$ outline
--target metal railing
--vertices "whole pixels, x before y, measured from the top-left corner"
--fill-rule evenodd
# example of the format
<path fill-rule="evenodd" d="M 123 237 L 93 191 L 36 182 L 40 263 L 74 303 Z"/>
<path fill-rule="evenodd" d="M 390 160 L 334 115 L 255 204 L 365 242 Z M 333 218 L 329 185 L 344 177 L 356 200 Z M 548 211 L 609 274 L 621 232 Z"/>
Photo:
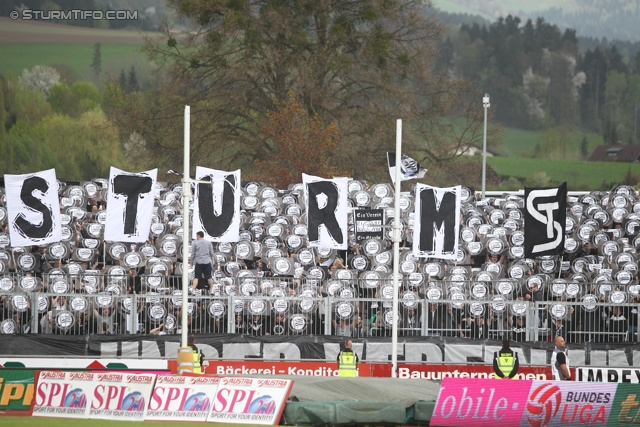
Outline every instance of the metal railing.
<path fill-rule="evenodd" d="M 401 282 L 398 316 L 391 311 L 393 288 L 391 279 L 314 279 L 230 277 L 216 279 L 211 289 L 189 293 L 188 326 L 190 333 L 236 333 L 254 335 L 333 335 L 358 338 L 363 337 L 390 336 L 395 319 L 401 336 L 462 337 L 473 339 L 510 339 L 516 341 L 552 340 L 555 335 L 563 335 L 568 342 L 614 342 L 637 341 L 638 300 L 635 285 L 588 285 L 567 282 L 561 286 L 543 283 L 546 293 L 542 300 L 525 282 L 511 279 L 488 281 L 470 280 L 428 281 L 405 277 Z M 0 333 L 91 334 L 174 334 L 180 332 L 182 295 L 180 278 L 175 276 L 146 275 L 140 278 L 140 285 L 135 285 L 135 277 L 93 275 L 42 277 L 7 275 L 0 277 Z"/>

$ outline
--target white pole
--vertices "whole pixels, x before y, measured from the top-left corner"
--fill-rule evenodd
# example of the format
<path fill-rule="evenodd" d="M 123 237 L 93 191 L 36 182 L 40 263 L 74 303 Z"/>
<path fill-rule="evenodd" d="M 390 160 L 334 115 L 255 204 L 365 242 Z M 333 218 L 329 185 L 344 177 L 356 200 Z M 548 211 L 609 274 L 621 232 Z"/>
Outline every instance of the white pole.
<path fill-rule="evenodd" d="M 188 270 L 188 263 L 190 235 L 189 230 L 190 194 L 190 121 L 190 106 L 185 106 L 184 117 L 184 156 L 182 184 L 183 208 L 183 237 L 182 284 L 182 301 L 181 332 L 181 347 L 186 347 L 188 338 L 188 291 L 189 287 Z"/>
<path fill-rule="evenodd" d="M 394 291 L 393 296 L 392 310 L 393 314 L 392 337 L 392 369 L 391 378 L 397 378 L 397 365 L 398 317 L 398 299 L 399 285 L 398 281 L 399 263 L 400 224 L 400 202 L 401 180 L 401 161 L 402 139 L 402 119 L 397 119 L 395 163 L 394 202 L 393 244 L 394 245 L 393 268 L 393 287 Z"/>
<path fill-rule="evenodd" d="M 483 143 L 483 152 L 482 175 L 482 199 L 484 200 L 485 196 L 486 176 L 486 156 L 487 134 L 487 110 L 490 106 L 489 101 L 489 95 L 485 94 L 483 98 L 484 118 Z"/>

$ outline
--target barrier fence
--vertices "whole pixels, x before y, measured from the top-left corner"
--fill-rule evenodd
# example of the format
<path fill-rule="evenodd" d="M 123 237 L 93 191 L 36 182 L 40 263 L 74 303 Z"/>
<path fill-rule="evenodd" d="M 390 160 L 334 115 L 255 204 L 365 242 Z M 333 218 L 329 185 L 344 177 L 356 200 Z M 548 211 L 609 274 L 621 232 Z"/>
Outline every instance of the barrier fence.
<path fill-rule="evenodd" d="M 188 314 L 189 333 L 232 333 L 252 335 L 329 335 L 359 338 L 374 336 L 391 336 L 394 320 L 401 336 L 456 337 L 475 339 L 510 339 L 514 341 L 551 341 L 555 335 L 563 335 L 568 343 L 608 343 L 637 341 L 638 307 L 638 285 L 605 282 L 587 284 L 562 280 L 540 281 L 508 279 L 496 280 L 428 280 L 421 274 L 419 278 L 408 275 L 400 281 L 398 316 L 392 313 L 393 283 L 389 278 L 313 279 L 241 277 L 217 278 L 209 289 L 189 291 Z M 92 274 L 70 275 L 56 274 L 39 277 L 12 275 L 0 276 L 0 333 L 29 333 L 82 335 L 91 334 L 175 334 L 181 332 L 182 291 L 180 277 L 154 274 L 142 276 Z"/>

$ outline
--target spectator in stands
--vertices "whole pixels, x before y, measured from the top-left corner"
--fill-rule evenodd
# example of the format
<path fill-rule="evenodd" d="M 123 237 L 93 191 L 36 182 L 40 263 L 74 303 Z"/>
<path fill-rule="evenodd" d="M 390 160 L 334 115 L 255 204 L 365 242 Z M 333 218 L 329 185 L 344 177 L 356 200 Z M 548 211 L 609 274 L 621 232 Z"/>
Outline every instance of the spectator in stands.
<path fill-rule="evenodd" d="M 527 341 L 526 320 L 525 316 L 513 316 L 510 322 L 512 326 L 511 335 L 511 340 L 515 342 L 522 342 Z"/>
<path fill-rule="evenodd" d="M 448 332 L 449 336 L 454 329 L 454 325 L 452 321 L 452 318 L 449 314 L 446 307 L 442 304 L 430 302 L 429 304 L 429 308 L 426 314 L 427 318 L 427 336 L 436 337 L 443 336 Z"/>
<path fill-rule="evenodd" d="M 260 336 L 269 335 L 269 331 L 270 329 L 268 325 L 263 316 L 258 314 L 259 315 L 253 315 L 250 322 L 248 324 L 246 331 L 247 335 Z"/>
<path fill-rule="evenodd" d="M 132 293 L 141 294 L 142 290 L 142 285 L 140 276 L 135 268 L 129 268 L 129 274 L 127 288 L 127 293 Z"/>
<path fill-rule="evenodd" d="M 629 324 L 628 320 L 624 315 L 622 307 L 618 305 L 616 305 L 611 308 L 610 313 L 608 319 L 608 342 L 619 342 L 626 341 L 629 328 Z"/>
<path fill-rule="evenodd" d="M 351 337 L 354 338 L 363 338 L 367 336 L 367 329 L 363 321 L 363 317 L 360 315 L 356 315 L 355 318 L 354 322 L 352 326 Z"/>
<path fill-rule="evenodd" d="M 628 341 L 634 342 L 638 341 L 638 303 L 640 303 L 640 297 L 638 296 L 631 295 L 630 300 L 631 307 L 628 308 L 628 318 L 629 322 L 628 337 Z"/>
<path fill-rule="evenodd" d="M 407 336 L 421 336 L 421 322 L 419 316 L 417 312 L 414 308 L 407 308 L 405 313 L 402 319 L 402 325 L 401 327 L 402 335 Z"/>
<path fill-rule="evenodd" d="M 94 331 L 97 331 L 97 333 L 104 334 L 106 333 L 110 334 L 114 333 L 115 314 L 110 307 L 96 308 L 94 306 L 93 311 Z"/>
<path fill-rule="evenodd" d="M 333 335 L 337 336 L 346 337 L 350 337 L 352 333 L 352 327 L 349 319 L 341 318 L 337 321 L 332 318 Z"/>
<path fill-rule="evenodd" d="M 285 335 L 289 335 L 289 329 L 287 319 L 284 313 L 276 312 L 273 319 L 270 323 L 270 330 L 269 335 L 278 335 L 276 336 Z"/>
<path fill-rule="evenodd" d="M 469 328 L 469 337 L 473 339 L 481 340 L 488 339 L 489 335 L 488 331 L 489 327 L 488 323 L 485 320 L 485 316 L 476 316 L 471 322 Z"/>

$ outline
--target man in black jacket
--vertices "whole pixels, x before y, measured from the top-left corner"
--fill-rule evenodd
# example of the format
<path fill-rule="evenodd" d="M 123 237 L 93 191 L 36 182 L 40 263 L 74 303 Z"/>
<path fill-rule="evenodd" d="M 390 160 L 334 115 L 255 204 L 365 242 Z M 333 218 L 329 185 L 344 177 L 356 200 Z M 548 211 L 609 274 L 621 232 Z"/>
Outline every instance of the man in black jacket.
<path fill-rule="evenodd" d="M 496 377 L 503 378 L 509 378 L 511 379 L 515 377 L 519 368 L 518 354 L 511 349 L 509 340 L 505 339 L 502 343 L 502 347 L 500 351 L 494 353 L 493 369 Z"/>

